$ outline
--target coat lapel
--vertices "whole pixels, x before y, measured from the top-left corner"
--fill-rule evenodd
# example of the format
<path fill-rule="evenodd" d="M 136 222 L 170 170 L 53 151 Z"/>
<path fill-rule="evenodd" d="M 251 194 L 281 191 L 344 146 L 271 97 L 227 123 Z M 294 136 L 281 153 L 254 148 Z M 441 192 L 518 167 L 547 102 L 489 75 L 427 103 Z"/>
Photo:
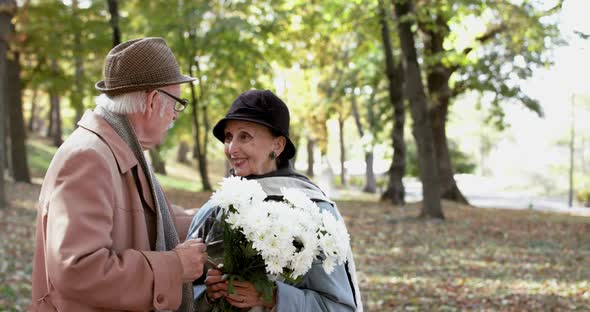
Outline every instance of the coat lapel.
<path fill-rule="evenodd" d="M 79 126 L 92 132 L 99 136 L 110 148 L 116 160 L 119 170 L 121 174 L 127 174 L 132 168 L 137 166 L 137 176 L 136 183 L 139 179 L 139 184 L 137 186 L 142 197 L 151 210 L 155 211 L 155 207 L 153 197 L 151 193 L 151 188 L 145 174 L 138 165 L 139 163 L 137 159 L 130 148 L 108 123 L 101 117 L 91 111 L 86 111 L 86 112 L 78 123 Z"/>

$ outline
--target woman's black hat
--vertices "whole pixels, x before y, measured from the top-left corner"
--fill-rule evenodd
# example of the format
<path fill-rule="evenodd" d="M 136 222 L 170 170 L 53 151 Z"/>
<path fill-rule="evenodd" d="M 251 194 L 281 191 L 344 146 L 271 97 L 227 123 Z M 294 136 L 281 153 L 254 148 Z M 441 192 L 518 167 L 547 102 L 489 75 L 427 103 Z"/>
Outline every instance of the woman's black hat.
<path fill-rule="evenodd" d="M 269 127 L 274 134 L 280 136 L 284 136 L 287 142 L 284 149 L 279 158 L 284 160 L 288 160 L 295 156 L 296 149 L 289 137 L 290 114 L 287 106 L 282 100 L 269 90 L 249 90 L 238 96 L 234 101 L 223 119 L 218 122 L 213 129 L 213 133 L 216 138 L 224 143 L 224 131 L 227 120 L 240 120 L 254 122 Z"/>

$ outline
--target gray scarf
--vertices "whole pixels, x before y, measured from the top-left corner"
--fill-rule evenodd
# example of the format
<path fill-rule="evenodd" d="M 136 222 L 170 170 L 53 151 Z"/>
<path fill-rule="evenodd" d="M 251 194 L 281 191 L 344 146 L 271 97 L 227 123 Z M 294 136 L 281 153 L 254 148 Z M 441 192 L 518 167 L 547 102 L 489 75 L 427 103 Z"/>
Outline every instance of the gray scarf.
<path fill-rule="evenodd" d="M 108 123 L 130 148 L 133 152 L 139 163 L 149 182 L 152 195 L 156 206 L 157 222 L 157 231 L 155 247 L 155 251 L 167 251 L 171 250 L 179 244 L 179 238 L 167 203 L 163 192 L 153 172 L 146 161 L 143 151 L 131 124 L 125 115 L 117 114 L 110 112 L 99 106 L 97 106 L 94 112 L 105 119 Z M 191 283 L 183 283 L 182 304 L 177 311 L 182 312 L 186 312 L 193 311 L 193 289 Z"/>

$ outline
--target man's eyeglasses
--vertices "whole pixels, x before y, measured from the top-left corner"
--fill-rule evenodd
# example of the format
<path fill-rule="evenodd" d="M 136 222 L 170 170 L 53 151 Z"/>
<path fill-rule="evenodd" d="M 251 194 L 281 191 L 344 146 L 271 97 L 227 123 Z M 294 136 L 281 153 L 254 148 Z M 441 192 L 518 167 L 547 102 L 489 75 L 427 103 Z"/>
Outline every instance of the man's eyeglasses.
<path fill-rule="evenodd" d="M 181 112 L 185 109 L 189 102 L 189 100 L 179 98 L 173 95 L 168 92 L 161 89 L 157 89 L 155 90 L 163 93 L 171 98 L 175 100 L 174 107 L 173 107 L 176 112 Z"/>

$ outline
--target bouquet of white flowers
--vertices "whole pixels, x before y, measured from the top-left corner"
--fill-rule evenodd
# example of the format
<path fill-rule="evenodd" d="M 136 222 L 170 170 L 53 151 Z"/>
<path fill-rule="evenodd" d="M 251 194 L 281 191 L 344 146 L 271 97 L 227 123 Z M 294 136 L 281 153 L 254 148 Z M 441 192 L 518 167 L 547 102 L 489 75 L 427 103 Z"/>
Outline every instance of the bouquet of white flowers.
<path fill-rule="evenodd" d="M 212 203 L 221 209 L 221 225 L 223 229 L 224 250 L 223 259 L 223 270 L 228 276 L 230 293 L 234 279 L 251 281 L 262 295 L 265 301 L 272 301 L 275 280 L 282 279 L 295 283 L 311 268 L 314 259 L 323 260 L 323 269 L 328 273 L 332 272 L 335 265 L 344 263 L 349 253 L 349 237 L 344 223 L 328 211 L 323 211 L 300 190 L 282 188 L 283 201 L 266 200 L 268 196 L 256 180 L 248 180 L 237 177 L 229 177 L 222 180 L 220 189 L 213 194 L 211 199 Z M 230 310 L 233 308 L 223 299 L 216 310 Z"/>

